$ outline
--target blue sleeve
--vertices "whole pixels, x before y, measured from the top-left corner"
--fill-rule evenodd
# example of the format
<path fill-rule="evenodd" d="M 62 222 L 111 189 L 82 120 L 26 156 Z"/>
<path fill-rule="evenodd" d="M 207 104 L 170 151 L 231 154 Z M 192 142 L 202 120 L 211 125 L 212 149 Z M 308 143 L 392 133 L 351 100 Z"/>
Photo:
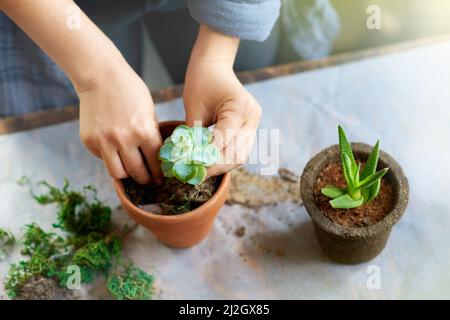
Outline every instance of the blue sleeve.
<path fill-rule="evenodd" d="M 279 15 L 280 7 L 280 0 L 187 0 L 187 4 L 191 14 L 194 19 L 201 24 L 205 24 L 225 34 L 243 39 L 262 41 L 268 37 Z"/>

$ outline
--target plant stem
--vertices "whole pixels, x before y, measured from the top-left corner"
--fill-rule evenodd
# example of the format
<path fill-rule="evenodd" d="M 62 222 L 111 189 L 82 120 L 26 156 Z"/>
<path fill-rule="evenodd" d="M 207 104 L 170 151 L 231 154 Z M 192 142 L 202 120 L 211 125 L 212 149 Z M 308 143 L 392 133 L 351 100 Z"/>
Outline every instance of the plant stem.
<path fill-rule="evenodd" d="M 355 200 L 360 200 L 362 195 L 361 194 L 361 190 L 359 189 L 355 189 L 357 190 L 349 190 L 349 193 L 351 197 Z"/>

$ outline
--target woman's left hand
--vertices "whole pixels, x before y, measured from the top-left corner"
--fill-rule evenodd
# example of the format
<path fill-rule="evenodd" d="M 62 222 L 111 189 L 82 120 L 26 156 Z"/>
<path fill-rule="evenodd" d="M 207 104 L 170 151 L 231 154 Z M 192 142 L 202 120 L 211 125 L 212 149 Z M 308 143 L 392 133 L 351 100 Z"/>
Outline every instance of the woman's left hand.
<path fill-rule="evenodd" d="M 195 46 L 192 53 L 187 72 L 183 96 L 186 114 L 186 121 L 189 126 L 201 123 L 202 127 L 215 124 L 214 132 L 214 144 L 221 150 L 222 158 L 219 163 L 208 168 L 208 177 L 222 174 L 245 162 L 251 150 L 261 115 L 261 108 L 253 97 L 238 80 L 233 70 L 233 64 L 239 40 L 234 38 L 223 35 L 205 26 L 202 26 Z"/>

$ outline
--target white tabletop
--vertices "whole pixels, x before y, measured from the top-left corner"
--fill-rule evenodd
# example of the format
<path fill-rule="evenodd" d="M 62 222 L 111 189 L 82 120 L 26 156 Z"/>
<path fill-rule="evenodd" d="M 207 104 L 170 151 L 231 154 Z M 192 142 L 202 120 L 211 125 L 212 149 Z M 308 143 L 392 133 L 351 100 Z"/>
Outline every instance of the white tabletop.
<path fill-rule="evenodd" d="M 300 174 L 308 160 L 321 149 L 337 142 L 336 125 L 343 124 L 351 140 L 372 143 L 381 138 L 381 148 L 393 155 L 402 166 L 410 182 L 410 203 L 404 216 L 394 228 L 385 250 L 371 262 L 353 266 L 340 265 L 328 260 L 320 250 L 310 219 L 302 206 L 286 203 L 254 210 L 236 205 L 223 207 L 208 238 L 193 248 L 184 250 L 171 249 L 158 242 L 150 232 L 140 226 L 126 241 L 124 254 L 145 270 L 156 276 L 157 299 L 182 298 L 186 299 L 281 298 L 331 298 L 450 298 L 450 205 L 449 201 L 450 159 L 450 41 L 402 52 L 246 85 L 263 107 L 261 128 L 280 129 L 280 164 Z M 118 202 L 107 174 L 100 161 L 91 156 L 79 142 L 77 121 L 24 132 L 0 136 L 0 227 L 8 227 L 18 235 L 22 225 L 35 221 L 49 229 L 55 218 L 55 208 L 37 205 L 26 189 L 17 185 L 15 180 L 26 174 L 35 182 L 44 179 L 61 186 L 63 177 L 67 177 L 76 188 L 89 183 L 98 187 L 100 197 L 115 208 Z M 183 119 L 182 101 L 178 99 L 157 106 L 160 120 Z M 82 292 L 83 298 L 105 297 L 101 278 L 92 288 Z M 372 289 L 366 285 L 372 265 L 380 272 L 381 288 Z M 10 262 L 19 260 L 19 253 L 15 252 L 0 264 L 0 282 L 4 281 Z M 237 237 L 233 231 L 242 225 L 246 227 L 245 237 Z M 115 211 L 114 220 L 126 220 L 125 212 Z M 5 295 L 1 285 L 0 297 Z"/>

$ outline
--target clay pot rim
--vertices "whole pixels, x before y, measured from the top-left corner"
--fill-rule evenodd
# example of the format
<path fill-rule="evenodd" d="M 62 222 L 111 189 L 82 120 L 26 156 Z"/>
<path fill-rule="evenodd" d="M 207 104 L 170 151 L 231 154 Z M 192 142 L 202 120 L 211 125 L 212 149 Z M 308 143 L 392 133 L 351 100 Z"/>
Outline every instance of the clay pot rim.
<path fill-rule="evenodd" d="M 339 154 L 339 147 L 337 144 L 324 149 L 314 156 L 306 165 L 301 178 L 300 187 L 300 191 L 304 205 L 308 213 L 316 224 L 321 228 L 328 232 L 342 237 L 353 238 L 362 238 L 371 237 L 385 230 L 390 228 L 399 221 L 405 210 L 408 202 L 409 192 L 409 186 L 408 181 L 401 167 L 394 158 L 384 151 L 380 150 L 379 161 L 390 168 L 389 173 L 391 180 L 397 187 L 393 189 L 396 201 L 391 211 L 380 221 L 373 225 L 365 227 L 345 227 L 332 221 L 323 214 L 314 201 L 313 191 L 317 176 L 329 158 Z M 363 143 L 351 143 L 352 149 L 355 154 L 363 154 L 367 157 L 373 147 Z"/>
<path fill-rule="evenodd" d="M 161 222 L 180 222 L 191 219 L 197 216 L 207 213 L 207 210 L 205 210 L 205 206 L 209 206 L 213 202 L 217 201 L 221 194 L 225 191 L 226 187 L 230 182 L 230 172 L 221 175 L 221 181 L 218 188 L 211 198 L 201 205 L 193 210 L 185 213 L 174 215 L 162 215 L 143 210 L 130 201 L 128 197 L 125 193 L 123 185 L 120 179 L 113 179 L 113 183 L 117 193 L 124 206 L 133 210 L 137 214 L 145 218 L 150 218 L 156 221 Z M 166 121 L 158 123 L 160 127 L 167 126 L 177 125 L 185 123 L 182 121 Z"/>

